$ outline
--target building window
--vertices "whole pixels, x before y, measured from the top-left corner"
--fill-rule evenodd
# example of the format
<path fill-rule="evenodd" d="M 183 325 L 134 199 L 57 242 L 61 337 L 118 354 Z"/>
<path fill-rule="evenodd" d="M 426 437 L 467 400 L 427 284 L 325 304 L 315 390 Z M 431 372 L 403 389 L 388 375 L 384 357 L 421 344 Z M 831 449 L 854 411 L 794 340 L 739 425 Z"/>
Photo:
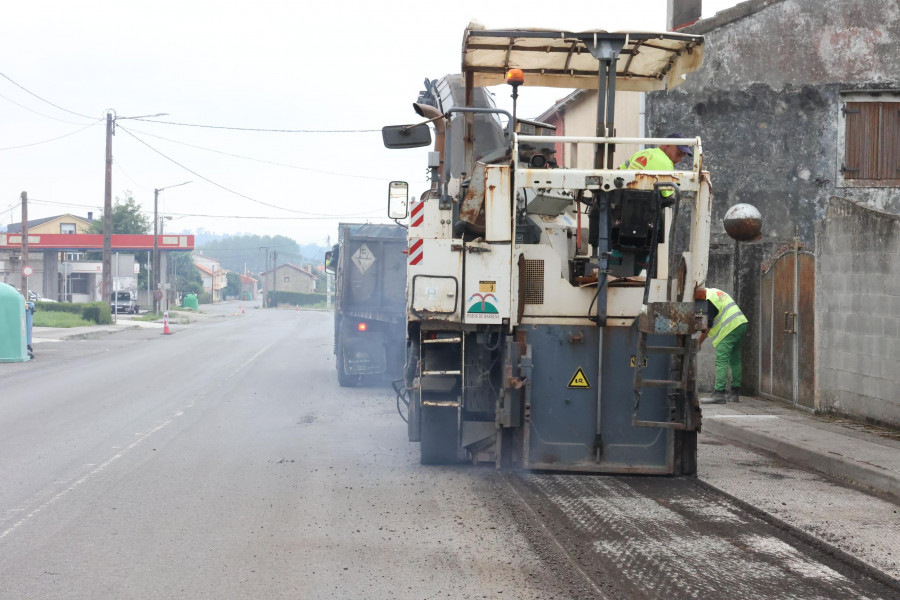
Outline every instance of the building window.
<path fill-rule="evenodd" d="M 76 227 L 75 223 L 60 223 L 60 234 L 76 234 Z"/>
<path fill-rule="evenodd" d="M 844 154 L 840 169 L 844 180 L 885 185 L 900 185 L 900 96 L 868 97 L 858 95 L 846 98 L 841 110 L 844 121 Z"/>
<path fill-rule="evenodd" d="M 83 260 L 85 252 L 64 252 L 64 260 L 67 262 L 79 261 Z"/>
<path fill-rule="evenodd" d="M 285 283 L 289 283 L 290 281 L 290 277 L 288 276 L 284 276 L 283 278 L 283 282 Z"/>
<path fill-rule="evenodd" d="M 75 273 L 70 276 L 69 283 L 69 294 L 89 294 L 89 286 L 90 282 L 88 274 L 80 273 Z"/>

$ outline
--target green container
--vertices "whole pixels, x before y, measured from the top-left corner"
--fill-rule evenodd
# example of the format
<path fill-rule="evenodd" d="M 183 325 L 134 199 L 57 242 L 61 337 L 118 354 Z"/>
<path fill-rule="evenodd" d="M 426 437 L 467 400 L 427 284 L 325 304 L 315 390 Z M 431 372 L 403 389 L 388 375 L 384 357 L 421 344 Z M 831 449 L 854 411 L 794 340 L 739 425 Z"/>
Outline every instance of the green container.
<path fill-rule="evenodd" d="M 11 285 L 4 283 L 0 283 L 0 362 L 23 362 L 29 360 L 27 349 L 26 311 L 25 301 L 21 294 Z"/>
<path fill-rule="evenodd" d="M 188 294 L 184 296 L 182 304 L 184 308 L 189 308 L 196 311 L 199 310 L 199 305 L 197 296 L 193 294 Z"/>

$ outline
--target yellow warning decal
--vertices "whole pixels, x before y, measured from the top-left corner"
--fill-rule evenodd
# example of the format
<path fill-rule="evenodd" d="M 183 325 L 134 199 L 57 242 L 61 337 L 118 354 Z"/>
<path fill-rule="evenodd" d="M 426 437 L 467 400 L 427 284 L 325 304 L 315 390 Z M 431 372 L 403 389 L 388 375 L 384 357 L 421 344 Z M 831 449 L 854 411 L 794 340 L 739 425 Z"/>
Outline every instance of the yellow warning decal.
<path fill-rule="evenodd" d="M 636 364 L 636 357 L 635 355 L 631 355 L 630 360 L 630 366 L 635 368 Z M 648 357 L 645 356 L 643 359 L 643 367 L 647 367 L 648 365 Z"/>
<path fill-rule="evenodd" d="M 567 387 L 570 388 L 591 389 L 591 386 L 589 382 L 582 369 L 579 367 L 576 371 L 569 383 Z"/>

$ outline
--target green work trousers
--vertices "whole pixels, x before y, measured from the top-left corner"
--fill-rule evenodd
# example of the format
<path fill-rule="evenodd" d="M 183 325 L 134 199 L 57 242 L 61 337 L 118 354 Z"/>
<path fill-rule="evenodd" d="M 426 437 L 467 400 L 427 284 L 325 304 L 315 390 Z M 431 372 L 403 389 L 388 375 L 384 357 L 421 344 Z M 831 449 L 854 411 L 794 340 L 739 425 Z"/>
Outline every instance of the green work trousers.
<path fill-rule="evenodd" d="M 723 338 L 715 348 L 715 368 L 716 372 L 715 391 L 725 391 L 727 387 L 729 370 L 731 371 L 731 388 L 741 388 L 742 373 L 741 354 L 741 348 L 747 328 L 747 323 L 742 323 Z"/>

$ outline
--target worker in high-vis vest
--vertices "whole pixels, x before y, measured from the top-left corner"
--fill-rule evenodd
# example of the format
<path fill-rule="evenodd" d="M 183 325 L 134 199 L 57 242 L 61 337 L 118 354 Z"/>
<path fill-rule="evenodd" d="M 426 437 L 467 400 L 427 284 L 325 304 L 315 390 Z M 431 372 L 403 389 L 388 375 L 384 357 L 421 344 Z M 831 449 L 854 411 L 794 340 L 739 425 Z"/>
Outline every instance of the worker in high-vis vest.
<path fill-rule="evenodd" d="M 693 151 L 691 146 L 672 144 L 670 145 L 661 145 L 657 148 L 652 148 L 639 151 L 632 155 L 630 159 L 621 165 L 618 169 L 633 170 L 672 171 L 679 162 L 686 157 L 693 157 Z M 667 138 L 678 139 L 688 139 L 683 135 L 676 132 L 667 136 Z M 671 194 L 671 189 L 662 191 Z"/>
<path fill-rule="evenodd" d="M 700 400 L 705 404 L 720 404 L 739 401 L 742 376 L 741 349 L 748 325 L 748 321 L 732 297 L 725 292 L 714 288 L 706 288 L 706 294 L 708 318 L 708 329 L 702 332 L 699 339 L 699 347 L 702 347 L 703 341 L 709 338 L 715 349 L 715 364 L 716 376 L 713 396 Z M 729 390 L 728 385 L 729 370 L 731 374 L 731 385 Z"/>
<path fill-rule="evenodd" d="M 674 144 L 670 145 L 661 145 L 657 148 L 650 148 L 636 152 L 625 162 L 618 167 L 621 170 L 673 171 L 678 163 L 686 157 L 693 157 L 693 151 L 690 146 Z M 644 254 L 636 258 L 634 276 L 639 275 L 643 269 L 648 268 L 649 254 Z M 611 252 L 612 260 L 620 260 L 623 252 L 614 248 Z M 675 132 L 667 136 L 667 138 L 678 139 L 687 139 L 683 134 Z M 662 189 L 660 195 L 667 198 L 673 195 L 673 189 Z"/>

